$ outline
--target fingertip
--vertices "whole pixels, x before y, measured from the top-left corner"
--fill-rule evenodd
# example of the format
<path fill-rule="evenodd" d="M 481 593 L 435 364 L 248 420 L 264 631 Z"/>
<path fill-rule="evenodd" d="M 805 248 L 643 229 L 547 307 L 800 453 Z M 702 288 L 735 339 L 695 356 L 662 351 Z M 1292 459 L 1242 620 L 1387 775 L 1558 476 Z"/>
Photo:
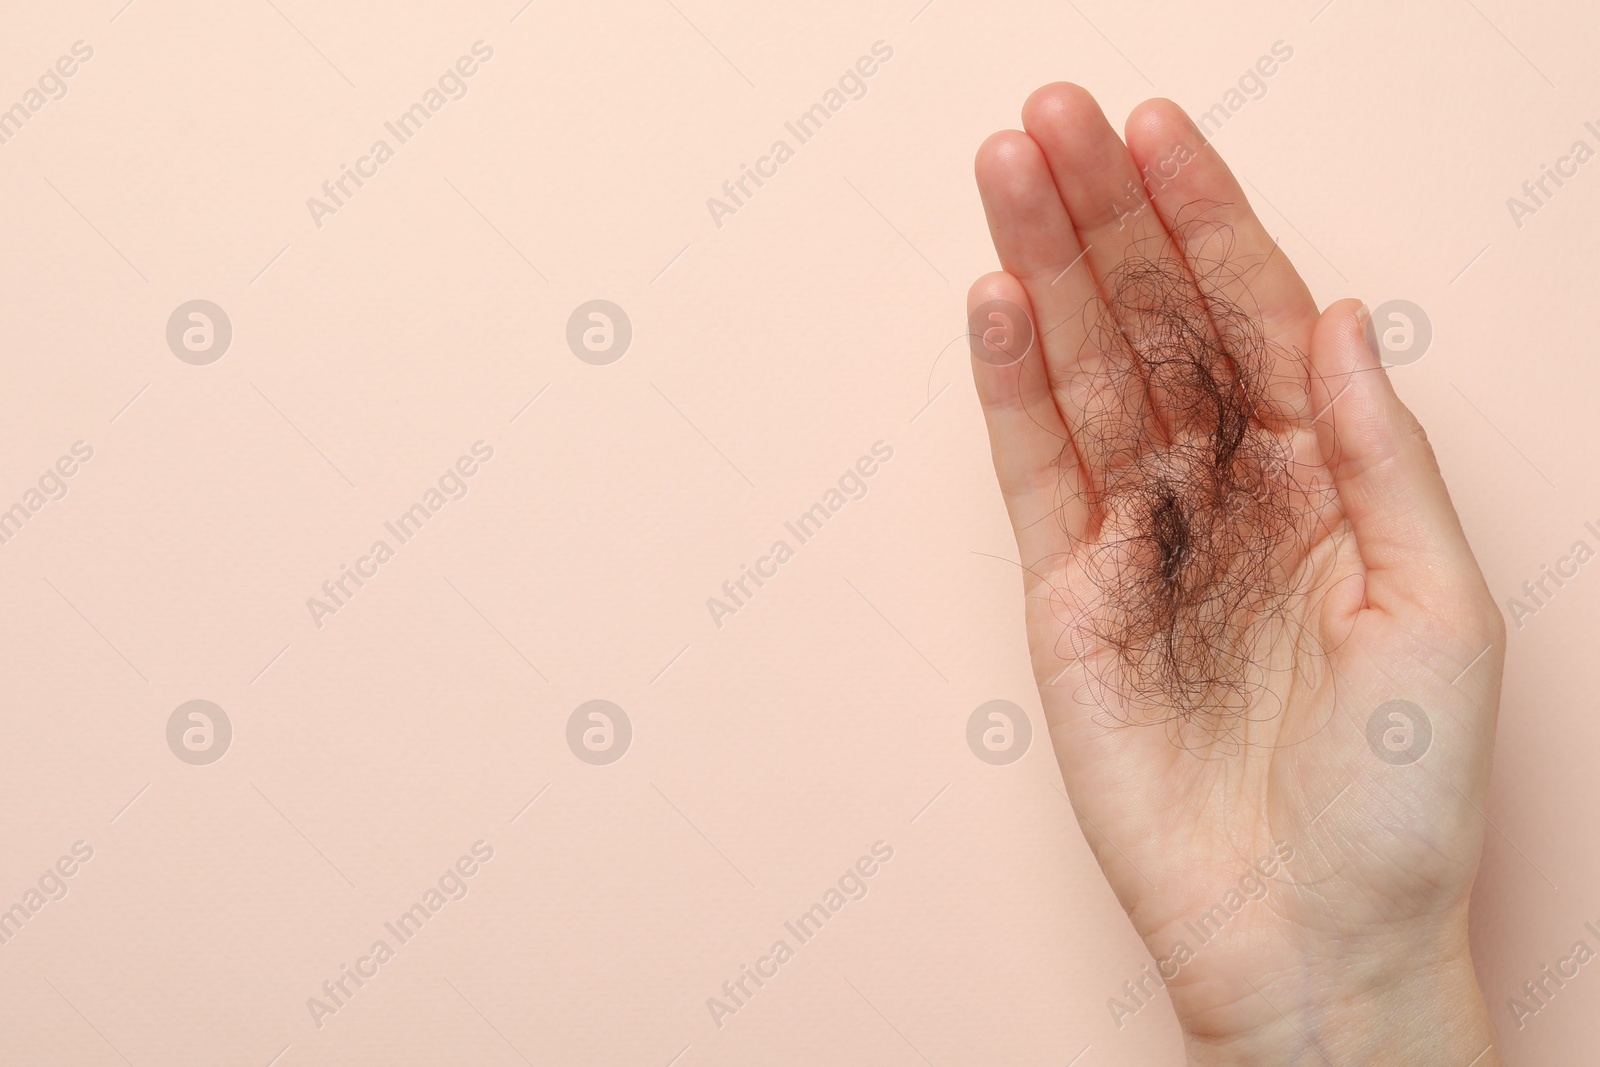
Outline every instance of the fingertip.
<path fill-rule="evenodd" d="M 1129 115 L 1124 127 L 1124 139 L 1154 197 L 1185 167 L 1203 155 L 1210 146 L 1206 138 L 1180 105 L 1167 98 L 1152 98 L 1137 105 Z"/>
<path fill-rule="evenodd" d="M 1344 435 L 1335 432 L 1336 410 L 1347 410 L 1359 399 L 1348 396 L 1359 374 L 1371 368 L 1359 312 L 1366 306 L 1358 299 L 1342 299 L 1330 305 L 1320 314 L 1313 328 L 1309 363 L 1310 409 L 1307 415 L 1329 461 L 1333 462 L 1345 450 L 1339 439 Z M 1370 405 L 1364 403 L 1357 406 L 1366 410 Z M 1351 422 L 1344 420 L 1347 432 Z"/>
<path fill-rule="evenodd" d="M 1325 375 L 1337 373 L 1343 375 L 1369 368 L 1372 361 L 1372 349 L 1368 347 L 1365 322 L 1371 317 L 1364 302 L 1355 298 L 1345 298 L 1334 302 L 1321 312 L 1313 331 L 1313 351 L 1317 370 Z"/>
<path fill-rule="evenodd" d="M 1102 110 L 1092 94 L 1083 86 L 1070 82 L 1056 82 L 1041 87 L 1033 92 L 1025 101 L 1022 111 L 1024 130 L 1037 137 L 1038 131 L 1077 127 L 1089 123 L 1105 121 Z"/>
<path fill-rule="evenodd" d="M 1183 108 L 1171 99 L 1159 97 L 1145 100 L 1131 111 L 1124 127 L 1130 148 L 1136 137 L 1143 139 L 1143 135 L 1156 135 L 1164 133 L 1188 133 L 1195 128 Z"/>
<path fill-rule="evenodd" d="M 1027 299 L 1025 290 L 1021 282 L 1012 275 L 1004 271 L 993 271 L 980 276 L 970 285 L 967 297 L 967 309 L 969 314 L 986 302 L 998 299 L 1007 299 L 1024 307 Z"/>
<path fill-rule="evenodd" d="M 967 331 L 974 372 L 985 403 L 1006 392 L 995 387 L 1007 381 L 1014 386 L 1022 364 L 1032 356 L 1038 362 L 1039 341 L 1032 308 L 1023 283 L 1009 272 L 997 271 L 980 276 L 969 288 L 967 303 Z"/>
<path fill-rule="evenodd" d="M 991 197 L 999 193 L 1010 193 L 1015 199 L 1033 182 L 1035 172 L 1043 167 L 1043 155 L 1039 147 L 1028 134 L 1020 130 L 1007 129 L 993 133 L 982 142 L 974 157 L 974 174 L 981 193 Z"/>

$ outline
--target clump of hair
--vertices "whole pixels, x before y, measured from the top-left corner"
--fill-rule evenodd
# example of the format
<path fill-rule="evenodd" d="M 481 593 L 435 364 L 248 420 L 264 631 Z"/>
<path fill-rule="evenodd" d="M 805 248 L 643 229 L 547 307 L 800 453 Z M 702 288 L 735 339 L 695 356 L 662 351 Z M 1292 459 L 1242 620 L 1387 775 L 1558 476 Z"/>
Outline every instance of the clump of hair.
<path fill-rule="evenodd" d="M 1307 637 L 1287 622 L 1290 601 L 1306 593 L 1305 576 L 1296 572 L 1305 555 L 1306 515 L 1317 511 L 1319 490 L 1299 479 L 1285 428 L 1264 414 L 1274 366 L 1284 357 L 1264 335 L 1257 319 L 1224 296 L 1217 267 L 1209 275 L 1169 252 L 1131 256 L 1101 281 L 1103 301 L 1090 316 L 1087 344 L 1094 346 L 1087 419 L 1072 432 L 1079 457 L 1089 470 L 1090 536 L 1081 547 L 1083 589 L 1058 592 L 1058 602 L 1071 615 L 1064 658 L 1078 658 L 1086 646 L 1109 652 L 1089 664 L 1092 684 L 1117 697 L 1118 717 L 1129 723 L 1200 724 L 1209 741 L 1238 733 L 1243 719 L 1273 712 L 1260 706 L 1264 674 L 1279 651 L 1265 644 L 1284 635 L 1297 650 Z"/>

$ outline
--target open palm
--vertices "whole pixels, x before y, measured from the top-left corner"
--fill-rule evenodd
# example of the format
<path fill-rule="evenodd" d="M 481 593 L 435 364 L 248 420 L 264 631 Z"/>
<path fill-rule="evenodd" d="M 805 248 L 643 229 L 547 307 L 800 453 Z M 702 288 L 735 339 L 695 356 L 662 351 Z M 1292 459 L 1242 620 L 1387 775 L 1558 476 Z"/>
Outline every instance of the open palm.
<path fill-rule="evenodd" d="M 971 287 L 975 376 L 988 421 L 995 467 L 1020 548 L 1032 659 L 1055 752 L 1085 836 L 1156 963 L 1107 1003 L 1119 1027 L 1165 984 L 1194 1055 L 1205 1062 L 1354 1063 L 1496 1062 L 1465 944 L 1466 907 L 1478 861 L 1503 649 L 1503 625 L 1465 540 L 1426 439 L 1380 365 L 1361 304 L 1344 300 L 1322 313 L 1215 151 L 1175 104 L 1150 100 L 1130 116 L 1125 144 L 1084 90 L 1064 83 L 1039 89 L 1024 106 L 1024 130 L 994 134 L 978 152 L 977 179 L 1002 269 Z M 1374 989 L 1431 1017 L 1409 1030 L 1357 1023 Z"/>

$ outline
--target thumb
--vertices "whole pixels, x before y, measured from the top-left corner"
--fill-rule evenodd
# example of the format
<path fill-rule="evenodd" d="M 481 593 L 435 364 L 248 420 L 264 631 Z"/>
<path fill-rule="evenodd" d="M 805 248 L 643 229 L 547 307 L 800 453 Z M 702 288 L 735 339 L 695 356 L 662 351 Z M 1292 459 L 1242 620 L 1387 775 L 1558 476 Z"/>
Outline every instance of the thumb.
<path fill-rule="evenodd" d="M 1317 412 L 1315 429 L 1366 572 L 1366 603 L 1381 610 L 1396 611 L 1410 605 L 1447 611 L 1460 605 L 1463 595 L 1489 601 L 1489 594 L 1449 496 L 1436 459 L 1421 424 L 1399 398 L 1377 352 L 1366 307 L 1353 299 L 1336 302 L 1316 321 L 1311 346 L 1312 410 Z"/>

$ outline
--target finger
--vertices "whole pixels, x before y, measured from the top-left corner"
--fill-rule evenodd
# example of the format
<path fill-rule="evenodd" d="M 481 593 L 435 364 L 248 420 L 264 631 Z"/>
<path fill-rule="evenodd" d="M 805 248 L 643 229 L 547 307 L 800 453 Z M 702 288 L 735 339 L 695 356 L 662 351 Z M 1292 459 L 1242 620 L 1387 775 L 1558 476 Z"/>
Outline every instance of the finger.
<path fill-rule="evenodd" d="M 1182 259 L 1150 201 L 1134 159 L 1091 95 L 1080 86 L 1060 82 L 1037 90 L 1023 107 L 1024 128 L 1040 145 L 1113 321 L 1094 332 L 1093 343 L 1109 348 L 1130 346 L 1137 354 L 1153 418 L 1149 427 L 1158 437 L 1169 437 L 1188 408 L 1183 396 L 1173 396 L 1163 379 L 1177 372 L 1182 388 L 1193 369 L 1192 353 L 1216 348 L 1211 337 L 1191 338 L 1191 332 L 1209 330 L 1199 291 L 1185 273 Z"/>
<path fill-rule="evenodd" d="M 1223 315 L 1217 325 L 1226 345 L 1243 357 L 1241 371 L 1261 375 L 1257 398 L 1271 416 L 1302 424 L 1310 416 L 1306 355 L 1319 312 L 1309 289 L 1251 208 L 1240 184 L 1217 152 L 1181 108 L 1169 100 L 1156 99 L 1141 104 L 1127 119 L 1127 144 L 1154 205 L 1206 296 L 1228 308 L 1237 308 L 1259 323 L 1269 350 L 1259 362 L 1251 356 L 1259 347 L 1248 337 L 1235 336 Z"/>
<path fill-rule="evenodd" d="M 1075 350 L 1082 341 L 1082 311 L 1097 297 L 1092 275 L 1082 261 L 1082 249 L 1039 146 L 1025 132 L 1010 130 L 991 135 L 979 148 L 975 162 L 975 175 L 1001 269 L 1017 278 L 1026 288 L 1049 352 L 1059 354 Z"/>
<path fill-rule="evenodd" d="M 1088 505 L 1082 489 L 1082 472 L 1067 429 L 1052 396 L 1043 355 L 1027 321 L 1011 322 L 1014 312 L 1031 321 L 1032 315 L 1028 294 L 1020 281 L 1009 273 L 995 272 L 979 278 L 969 290 L 968 303 L 974 380 L 987 423 L 994 466 L 1025 566 L 1070 548 L 1073 539 L 1084 536 Z"/>
<path fill-rule="evenodd" d="M 1159 230 L 1137 168 L 1122 141 L 1088 91 L 1072 83 L 1055 83 L 1034 91 L 1023 107 L 1023 126 L 1042 149 L 1052 177 L 1095 274 L 1103 279 L 1137 251 L 1158 259 L 1163 247 L 1159 238 L 1153 248 L 1142 247 L 1153 230 Z"/>
<path fill-rule="evenodd" d="M 992 135 L 978 151 L 975 173 L 1001 267 L 1022 283 L 1036 315 L 1053 393 L 1067 427 L 1080 444 L 1086 480 L 1092 487 L 1109 454 L 1125 446 L 1126 428 L 1147 415 L 1145 393 L 1128 357 L 1089 342 L 1087 328 L 1099 317 L 1098 289 L 1041 149 L 1031 137 L 1017 130 Z"/>
<path fill-rule="evenodd" d="M 1359 301 L 1343 300 L 1330 307 L 1315 325 L 1311 346 L 1311 393 L 1318 435 L 1366 573 L 1367 605 L 1392 613 L 1411 607 L 1437 608 L 1443 617 L 1451 617 L 1465 597 L 1489 597 L 1423 429 L 1398 396 L 1368 334 L 1370 319 Z"/>

